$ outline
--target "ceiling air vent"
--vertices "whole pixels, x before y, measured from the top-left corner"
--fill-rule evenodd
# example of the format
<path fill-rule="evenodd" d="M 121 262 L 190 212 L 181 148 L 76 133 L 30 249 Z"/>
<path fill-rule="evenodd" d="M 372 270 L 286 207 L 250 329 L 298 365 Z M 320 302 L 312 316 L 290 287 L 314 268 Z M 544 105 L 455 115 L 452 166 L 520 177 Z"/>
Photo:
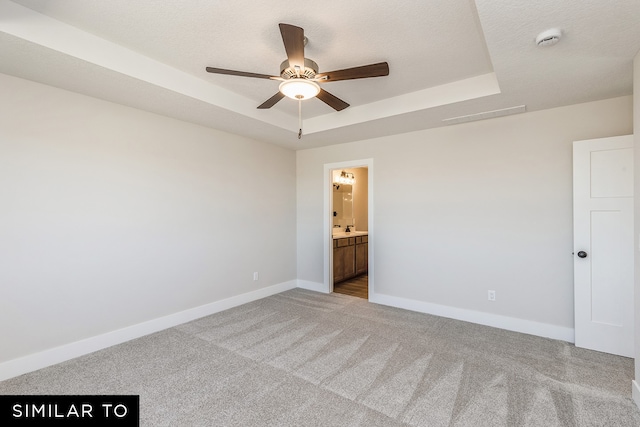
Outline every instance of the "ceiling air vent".
<path fill-rule="evenodd" d="M 521 113 L 525 112 L 526 107 L 524 104 L 519 106 L 496 110 L 484 112 L 468 115 L 455 117 L 442 120 L 443 123 L 448 125 L 481 120 L 505 116 L 515 114 Z"/>

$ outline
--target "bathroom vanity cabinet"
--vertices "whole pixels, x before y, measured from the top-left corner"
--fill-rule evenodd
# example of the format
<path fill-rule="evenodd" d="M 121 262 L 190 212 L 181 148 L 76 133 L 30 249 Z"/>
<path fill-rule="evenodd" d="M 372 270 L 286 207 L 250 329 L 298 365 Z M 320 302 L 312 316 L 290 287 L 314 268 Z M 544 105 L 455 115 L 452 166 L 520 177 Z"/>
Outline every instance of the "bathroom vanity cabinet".
<path fill-rule="evenodd" d="M 355 276 L 368 273 L 368 235 L 356 237 L 355 261 L 356 271 Z"/>
<path fill-rule="evenodd" d="M 361 274 L 367 273 L 368 265 L 368 235 L 359 235 L 361 236 L 333 238 L 333 262 L 334 284 L 351 278 Z"/>

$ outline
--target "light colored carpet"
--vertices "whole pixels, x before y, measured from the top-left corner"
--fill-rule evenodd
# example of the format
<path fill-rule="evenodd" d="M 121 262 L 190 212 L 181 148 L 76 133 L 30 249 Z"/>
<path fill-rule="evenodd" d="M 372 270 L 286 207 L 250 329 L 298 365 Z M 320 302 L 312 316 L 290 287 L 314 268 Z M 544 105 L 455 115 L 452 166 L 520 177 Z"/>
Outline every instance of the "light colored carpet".
<path fill-rule="evenodd" d="M 0 383 L 1 394 L 140 394 L 141 426 L 511 426 L 640 426 L 640 412 L 630 398 L 633 360 L 581 349 L 566 343 L 373 304 L 358 298 L 336 294 L 327 295 L 295 289 Z"/>

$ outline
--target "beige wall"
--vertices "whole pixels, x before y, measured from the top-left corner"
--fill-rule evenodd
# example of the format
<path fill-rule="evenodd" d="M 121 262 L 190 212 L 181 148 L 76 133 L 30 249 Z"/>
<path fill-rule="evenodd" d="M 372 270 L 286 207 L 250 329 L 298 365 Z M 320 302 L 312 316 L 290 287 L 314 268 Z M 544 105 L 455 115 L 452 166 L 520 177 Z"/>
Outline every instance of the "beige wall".
<path fill-rule="evenodd" d="M 353 189 L 353 212 L 357 231 L 368 231 L 368 177 L 367 168 L 350 168 L 345 170 L 354 174 L 355 182 Z"/>
<path fill-rule="evenodd" d="M 0 295 L 0 363 L 208 304 L 289 281 L 295 286 L 296 270 L 295 152 L 252 140 L 0 74 Z M 253 272 L 259 272 L 259 280 L 253 281 Z"/>
<path fill-rule="evenodd" d="M 632 133 L 632 96 L 613 99 L 417 132 L 297 152 L 297 174 L 298 280 L 321 284 L 324 280 L 323 203 L 323 164 L 373 158 L 373 186 L 370 191 L 374 198 L 372 231 L 375 247 L 373 262 L 375 270 L 374 292 L 407 301 L 465 310 L 469 313 L 484 313 L 573 329 L 572 194 L 572 141 Z M 486 301 L 488 289 L 496 290 L 497 302 Z"/>

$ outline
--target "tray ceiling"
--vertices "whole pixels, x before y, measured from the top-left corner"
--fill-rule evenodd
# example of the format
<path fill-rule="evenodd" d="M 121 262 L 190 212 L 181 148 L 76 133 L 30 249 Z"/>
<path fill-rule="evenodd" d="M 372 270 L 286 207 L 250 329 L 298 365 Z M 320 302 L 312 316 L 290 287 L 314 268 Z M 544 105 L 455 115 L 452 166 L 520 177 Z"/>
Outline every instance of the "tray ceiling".
<path fill-rule="evenodd" d="M 640 48 L 640 1 L 622 0 L 616 2 L 568 0 L 561 2 L 497 2 L 489 0 L 411 1 L 396 3 L 381 0 L 320 3 L 262 2 L 125 1 L 73 0 L 54 2 L 43 0 L 0 0 L 0 72 L 129 106 L 296 149 L 335 144 L 440 126 L 450 118 L 525 105 L 529 111 L 632 94 L 632 59 Z M 278 28 L 280 21 L 303 27 L 309 40 L 304 53 L 320 65 L 320 72 L 385 61 L 389 62 L 390 76 L 328 83 L 322 87 L 352 105 L 338 113 L 317 99 L 302 102 L 304 139 L 298 141 L 298 103 L 285 98 L 268 111 L 255 108 L 278 90 L 277 81 L 205 73 L 206 66 L 277 75 L 286 56 Z M 535 45 L 536 34 L 553 26 L 563 31 L 561 43 L 544 49 Z"/>

